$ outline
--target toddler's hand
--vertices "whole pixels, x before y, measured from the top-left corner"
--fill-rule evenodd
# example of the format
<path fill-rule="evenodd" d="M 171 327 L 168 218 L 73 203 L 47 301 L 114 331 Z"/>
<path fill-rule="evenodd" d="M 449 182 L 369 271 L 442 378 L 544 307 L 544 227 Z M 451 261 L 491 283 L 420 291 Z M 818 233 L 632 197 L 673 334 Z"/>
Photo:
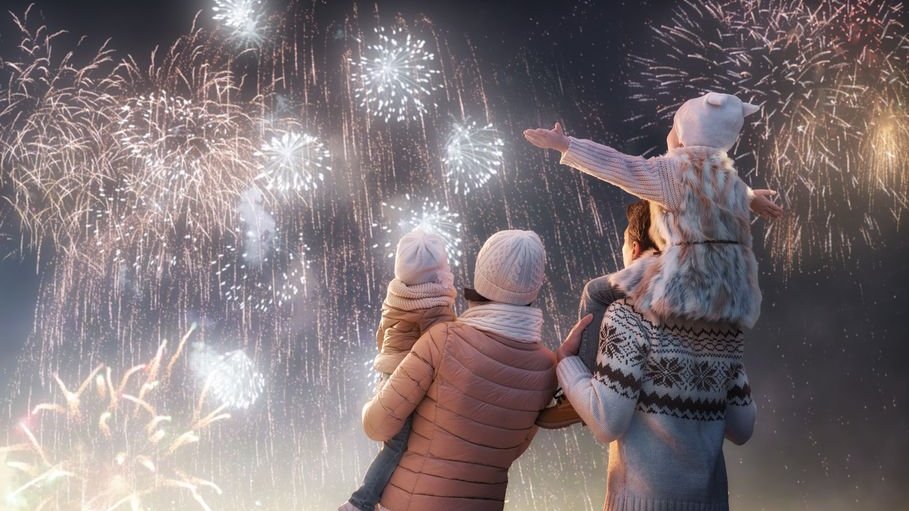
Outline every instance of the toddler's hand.
<path fill-rule="evenodd" d="M 772 197 L 778 193 L 774 191 L 766 189 L 753 190 L 754 196 L 750 204 L 750 209 L 756 214 L 767 220 L 780 218 L 784 211 L 782 207 L 773 202 Z"/>
<path fill-rule="evenodd" d="M 544 149 L 552 149 L 557 150 L 563 153 L 567 151 L 569 147 L 569 139 L 564 133 L 560 124 L 556 122 L 552 130 L 544 129 L 526 129 L 523 133 L 526 140 L 535 146 Z"/>

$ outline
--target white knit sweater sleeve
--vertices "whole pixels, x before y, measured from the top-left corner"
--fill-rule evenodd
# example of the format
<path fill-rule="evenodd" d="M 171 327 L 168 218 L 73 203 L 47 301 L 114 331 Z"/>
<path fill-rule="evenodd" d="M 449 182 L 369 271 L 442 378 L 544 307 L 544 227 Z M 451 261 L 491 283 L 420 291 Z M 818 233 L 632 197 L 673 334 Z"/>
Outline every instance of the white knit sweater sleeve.
<path fill-rule="evenodd" d="M 640 198 L 656 202 L 671 210 L 678 209 L 682 199 L 682 186 L 676 177 L 671 159 L 663 157 L 648 158 L 627 155 L 610 147 L 588 140 L 569 137 L 569 149 L 563 154 L 560 162 L 621 188 L 627 192 Z"/>
<path fill-rule="evenodd" d="M 732 368 L 732 374 L 727 385 L 727 403 L 725 415 L 725 438 L 736 444 L 741 445 L 748 441 L 752 435 L 756 418 L 756 406 L 751 396 L 751 391 L 749 381 L 743 365 L 739 364 Z"/>
<path fill-rule="evenodd" d="M 627 431 L 634 413 L 644 373 L 647 349 L 639 338 L 612 320 L 611 314 L 607 313 L 601 332 L 596 374 L 592 374 L 578 356 L 566 357 L 557 366 L 558 380 L 567 398 L 598 441 L 605 444 L 620 438 Z"/>

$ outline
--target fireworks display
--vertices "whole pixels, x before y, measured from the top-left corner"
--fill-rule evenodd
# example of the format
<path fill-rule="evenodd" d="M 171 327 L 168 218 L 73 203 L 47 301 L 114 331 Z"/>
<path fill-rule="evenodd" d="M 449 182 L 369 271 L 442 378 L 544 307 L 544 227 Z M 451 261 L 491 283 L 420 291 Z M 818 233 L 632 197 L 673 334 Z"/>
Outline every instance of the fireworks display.
<path fill-rule="evenodd" d="M 463 125 L 455 124 L 446 145 L 446 155 L 443 161 L 447 171 L 447 178 L 454 186 L 456 192 L 468 193 L 482 186 L 500 171 L 503 163 L 503 155 L 502 148 L 505 144 L 492 125 L 478 126 L 476 122 L 471 122 Z"/>
<path fill-rule="evenodd" d="M 571 132 L 621 148 L 624 142 L 605 128 L 614 121 L 588 94 L 591 85 L 526 49 L 503 55 L 430 19 L 327 2 L 291 1 L 281 14 L 261 0 L 214 0 L 211 10 L 171 44 L 137 58 L 39 24 L 36 8 L 11 19 L 21 41 L 0 62 L 0 239 L 23 257 L 37 257 L 40 280 L 34 321 L 10 386 L 9 446 L 0 449 L 0 493 L 9 509 L 129 509 L 283 510 L 338 506 L 359 483 L 377 447 L 360 431 L 360 409 L 371 391 L 376 326 L 398 238 L 417 227 L 443 236 L 458 288 L 469 282 L 474 257 L 488 235 L 505 228 L 534 229 L 547 247 L 547 282 L 540 294 L 549 348 L 574 323 L 578 291 L 587 279 L 620 267 L 623 196 L 555 163 L 552 157 L 517 140 L 521 129 L 552 123 L 556 114 L 576 120 Z M 740 173 L 751 186 L 779 189 L 793 217 L 763 228 L 770 255 L 791 270 L 807 257 L 841 261 L 858 239 L 875 242 L 879 223 L 901 216 L 907 201 L 907 44 L 898 6 L 889 2 L 825 1 L 811 9 L 798 0 L 716 0 L 675 6 L 672 21 L 646 37 L 655 53 L 637 52 L 630 62 L 635 128 L 666 128 L 677 103 L 713 88 L 762 105 L 762 112 L 735 149 Z M 576 427 L 562 435 L 540 434 L 512 471 L 507 506 L 533 510 L 598 507 L 596 493 L 580 475 L 605 471 L 586 431 Z M 148 340 L 174 337 L 196 325 L 192 341 L 159 345 Z M 554 493 L 551 473 L 555 465 L 565 474 Z M 571 24 L 583 19 L 586 2 L 580 2 Z"/>
<path fill-rule="evenodd" d="M 761 107 L 762 116 L 746 129 L 735 153 L 752 152 L 755 175 L 781 194 L 791 215 L 764 230 L 774 258 L 787 270 L 798 269 L 803 258 L 831 257 L 842 262 L 848 259 L 855 241 L 876 239 L 876 222 L 868 220 L 874 200 L 884 196 L 897 217 L 906 204 L 906 127 L 908 120 L 903 106 L 909 99 L 906 63 L 909 59 L 909 46 L 900 20 L 901 6 L 882 1 L 822 2 L 818 8 L 799 0 L 683 2 L 674 10 L 672 22 L 653 27 L 655 45 L 651 54 L 632 57 L 637 65 L 635 98 L 648 108 L 638 117 L 654 119 L 652 126 L 671 126 L 671 116 L 681 102 L 710 90 L 732 93 Z"/>
<path fill-rule="evenodd" d="M 357 70 L 353 77 L 357 84 L 356 95 L 361 105 L 372 115 L 387 121 L 391 120 L 402 121 L 416 118 L 426 112 L 433 92 L 440 87 L 434 83 L 434 75 L 439 74 L 439 70 L 434 67 L 435 55 L 425 49 L 426 43 L 396 28 L 387 31 L 381 27 L 375 29 L 375 41 L 366 45 L 360 58 L 352 63 Z"/>
<path fill-rule="evenodd" d="M 147 363 L 132 367 L 117 375 L 110 366 L 97 366 L 77 388 L 70 389 L 59 377 L 55 377 L 61 400 L 37 404 L 26 419 L 19 423 L 17 436 L 21 437 L 21 443 L 1 448 L 6 467 L 3 501 L 14 509 L 40 509 L 45 511 L 143 509 L 164 503 L 185 502 L 196 509 L 211 510 L 206 498 L 208 494 L 221 494 L 221 489 L 213 482 L 186 472 L 190 464 L 185 461 L 184 451 L 190 451 L 215 424 L 230 418 L 221 408 L 211 407 L 209 412 L 203 412 L 204 394 L 196 408 L 190 408 L 185 415 L 175 415 L 163 407 L 167 405 L 167 387 L 191 331 L 186 334 L 170 356 L 166 356 L 167 342 L 161 344 L 155 357 Z M 187 493 L 190 498 L 182 499 L 180 493 Z M 234 361 L 230 360 L 230 365 L 240 369 Z"/>

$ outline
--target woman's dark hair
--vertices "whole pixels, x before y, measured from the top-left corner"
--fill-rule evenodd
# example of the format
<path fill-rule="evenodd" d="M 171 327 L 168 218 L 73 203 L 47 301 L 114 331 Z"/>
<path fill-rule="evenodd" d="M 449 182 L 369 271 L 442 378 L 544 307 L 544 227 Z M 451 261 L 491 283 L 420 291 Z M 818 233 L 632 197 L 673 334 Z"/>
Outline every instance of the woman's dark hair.
<path fill-rule="evenodd" d="M 490 300 L 479 293 L 475 289 L 466 287 L 463 290 L 463 294 L 466 300 L 481 303 L 490 302 Z"/>
<path fill-rule="evenodd" d="M 657 247 L 649 233 L 651 225 L 650 206 L 648 201 L 641 200 L 627 205 L 626 214 L 628 221 L 628 230 L 629 242 L 637 242 L 642 252 L 653 249 L 657 251 Z"/>

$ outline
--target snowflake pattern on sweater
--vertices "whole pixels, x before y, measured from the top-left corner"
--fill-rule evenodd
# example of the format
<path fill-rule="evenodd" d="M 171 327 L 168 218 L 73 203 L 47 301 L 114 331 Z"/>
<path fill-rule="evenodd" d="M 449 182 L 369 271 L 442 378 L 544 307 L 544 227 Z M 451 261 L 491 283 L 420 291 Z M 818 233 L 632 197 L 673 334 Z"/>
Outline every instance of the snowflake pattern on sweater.
<path fill-rule="evenodd" d="M 605 511 L 728 511 L 728 488 L 723 451 L 724 438 L 738 445 L 746 442 L 753 433 L 756 411 L 743 364 L 743 332 L 732 324 L 700 322 L 663 322 L 654 324 L 636 308 L 633 299 L 625 298 L 609 304 L 601 326 L 596 367 L 593 374 L 578 356 L 565 357 L 557 366 L 558 378 L 566 396 L 598 442 L 610 445 Z"/>
<path fill-rule="evenodd" d="M 610 307 L 612 320 L 601 329 L 596 371 L 594 379 L 625 398 L 637 399 L 637 411 L 660 414 L 686 419 L 712 421 L 724 419 L 727 403 L 747 407 L 751 402 L 750 389 L 741 360 L 744 351 L 743 332 L 736 328 L 697 328 L 690 325 L 652 324 L 625 299 L 618 305 Z"/>

